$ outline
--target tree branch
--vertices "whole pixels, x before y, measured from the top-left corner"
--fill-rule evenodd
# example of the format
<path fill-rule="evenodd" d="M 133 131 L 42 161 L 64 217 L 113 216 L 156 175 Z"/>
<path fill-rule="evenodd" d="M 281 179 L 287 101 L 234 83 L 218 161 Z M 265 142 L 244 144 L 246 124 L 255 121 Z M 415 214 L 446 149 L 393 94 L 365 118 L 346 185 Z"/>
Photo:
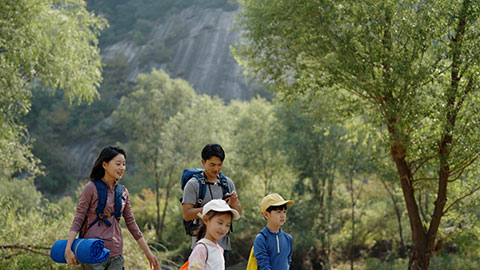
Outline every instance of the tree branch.
<path fill-rule="evenodd" d="M 461 197 L 456 200 L 445 209 L 447 210 L 444 210 L 443 215 L 444 215 L 448 212 L 451 207 L 452 207 L 460 201 L 465 198 L 472 195 L 479 190 L 480 190 L 480 186 L 479 186 L 473 190 L 469 193 L 464 195 L 464 196 Z"/>
<path fill-rule="evenodd" d="M 456 169 L 455 170 L 455 171 L 449 173 L 449 176 L 453 176 L 456 175 L 455 179 L 449 180 L 449 182 L 453 182 L 460 178 L 460 177 L 463 173 L 465 169 L 469 167 L 474 162 L 478 159 L 478 155 L 475 157 L 467 163 L 460 168 Z"/>
<path fill-rule="evenodd" d="M 415 175 L 418 170 L 422 167 L 423 167 L 423 165 L 431 159 L 433 158 L 431 157 L 429 158 L 425 158 L 414 170 L 412 174 L 412 176 Z"/>
<path fill-rule="evenodd" d="M 438 178 L 429 178 L 423 177 L 425 178 L 421 178 L 413 179 L 413 181 L 437 181 L 440 179 Z"/>
<path fill-rule="evenodd" d="M 15 245 L 0 245 L 0 249 L 19 249 L 26 250 L 30 252 L 36 253 L 41 255 L 49 257 L 50 255 L 47 253 L 35 250 L 33 249 L 37 249 L 50 250 L 50 248 L 46 247 L 37 246 L 33 246 Z M 6 257 L 4 258 L 9 258 L 18 255 L 18 252 L 17 254 L 13 254 Z"/>
<path fill-rule="evenodd" d="M 6 256 L 2 258 L 0 258 L 0 261 L 6 260 L 21 254 L 23 253 L 23 251 L 19 251 L 19 252 L 14 253 Z"/>

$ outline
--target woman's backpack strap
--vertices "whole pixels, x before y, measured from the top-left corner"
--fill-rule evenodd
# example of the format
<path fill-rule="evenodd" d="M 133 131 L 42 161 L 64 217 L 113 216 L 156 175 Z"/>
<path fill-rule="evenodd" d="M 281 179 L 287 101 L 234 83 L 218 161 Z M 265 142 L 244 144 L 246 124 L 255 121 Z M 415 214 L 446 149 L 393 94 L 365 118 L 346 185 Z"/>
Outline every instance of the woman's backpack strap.
<path fill-rule="evenodd" d="M 115 216 L 117 220 L 120 220 L 121 216 L 122 202 L 122 200 L 126 200 L 125 199 L 123 196 L 124 185 L 119 183 L 117 183 L 115 190 L 114 210 L 115 211 L 111 214 Z"/>

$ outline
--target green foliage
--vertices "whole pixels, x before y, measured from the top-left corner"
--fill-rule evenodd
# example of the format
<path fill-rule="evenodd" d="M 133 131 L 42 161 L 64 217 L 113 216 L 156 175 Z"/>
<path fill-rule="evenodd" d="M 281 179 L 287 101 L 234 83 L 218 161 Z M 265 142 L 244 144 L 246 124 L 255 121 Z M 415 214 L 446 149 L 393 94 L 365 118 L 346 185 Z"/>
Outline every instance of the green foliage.
<path fill-rule="evenodd" d="M 236 115 L 233 125 L 235 127 L 233 131 L 233 143 L 236 147 L 233 150 L 235 158 L 232 162 L 232 168 L 249 168 L 249 170 L 240 171 L 236 169 L 237 172 L 241 173 L 240 178 L 249 180 L 244 182 L 238 183 L 239 187 L 248 186 L 255 186 L 246 192 L 254 192 L 259 199 L 275 190 L 280 193 L 292 190 L 290 184 L 295 177 L 291 167 L 285 165 L 287 162 L 287 156 L 283 155 L 281 147 L 281 142 L 285 132 L 281 130 L 282 126 L 276 125 L 278 119 L 275 113 L 273 104 L 261 98 L 257 98 L 248 102 L 232 102 L 230 110 L 232 115 Z"/>
<path fill-rule="evenodd" d="M 21 117 L 30 111 L 31 105 L 30 99 L 32 95 L 30 87 L 33 82 L 36 86 L 43 85 L 53 92 L 57 89 L 62 89 L 65 97 L 72 103 L 76 98 L 79 103 L 85 100 L 91 102 L 98 94 L 96 89 L 101 81 L 101 68 L 99 52 L 97 46 L 97 38 L 99 31 L 105 27 L 106 22 L 86 11 L 84 2 L 80 0 L 60 1 L 47 0 L 27 1 L 1 1 L 0 6 L 0 88 L 3 92 L 0 96 L 0 123 L 1 127 L 0 138 L 0 163 L 4 164 L 0 173 L 5 175 L 24 170 L 34 173 L 38 173 L 38 160 L 33 157 L 31 153 L 30 139 L 26 129 L 20 121 Z"/>
<path fill-rule="evenodd" d="M 0 180 L 0 198 L 3 198 L 21 203 L 21 204 L 17 210 L 24 209 L 34 209 L 40 203 L 42 196 L 40 192 L 38 192 L 33 184 L 33 179 L 29 178 L 25 179 L 6 179 L 2 177 Z"/>
<path fill-rule="evenodd" d="M 480 117 L 478 75 L 480 67 L 479 34 L 477 27 L 480 16 L 479 2 L 469 1 L 385 1 L 381 0 L 359 1 L 268 1 L 243 1 L 238 23 L 244 34 L 242 42 L 233 48 L 233 53 L 249 75 L 260 81 L 271 85 L 283 100 L 302 102 L 317 115 L 328 114 L 332 111 L 341 116 L 360 116 L 381 130 L 388 148 L 397 168 L 411 224 L 416 257 L 411 261 L 420 269 L 427 269 L 442 217 L 450 208 L 454 198 L 462 199 L 461 194 L 471 195 L 480 188 L 477 184 L 463 184 L 461 190 L 452 181 L 464 182 L 463 175 L 467 167 L 478 168 L 477 156 L 480 150 L 478 122 Z"/>
<path fill-rule="evenodd" d="M 145 45 L 144 48 L 143 48 L 139 57 L 140 65 L 143 66 L 148 63 L 148 62 L 153 60 L 156 63 L 162 63 L 166 62 L 170 60 L 172 55 L 172 52 L 166 48 L 164 42 L 160 40 L 154 40 Z"/>
<path fill-rule="evenodd" d="M 40 203 L 40 194 L 35 189 L 31 182 L 22 180 L 18 180 L 15 184 L 17 188 L 15 192 L 26 192 L 21 195 L 15 193 L 3 194 L 0 195 L 0 225 L 2 229 L 0 233 L 1 245 L 19 245 L 29 247 L 34 250 L 41 252 L 46 255 L 30 252 L 23 249 L 0 249 L 0 268 L 5 269 L 24 269 L 35 268 L 40 269 L 48 267 L 52 269 L 68 269 L 65 265 L 56 264 L 48 256 L 50 248 L 60 235 L 68 235 L 69 227 L 64 224 L 66 220 L 73 221 L 73 211 L 70 210 L 74 208 L 72 201 L 67 199 L 63 200 L 57 205 L 44 200 Z M 22 201 L 19 196 L 25 196 Z M 17 187 L 21 187 L 20 191 Z"/>

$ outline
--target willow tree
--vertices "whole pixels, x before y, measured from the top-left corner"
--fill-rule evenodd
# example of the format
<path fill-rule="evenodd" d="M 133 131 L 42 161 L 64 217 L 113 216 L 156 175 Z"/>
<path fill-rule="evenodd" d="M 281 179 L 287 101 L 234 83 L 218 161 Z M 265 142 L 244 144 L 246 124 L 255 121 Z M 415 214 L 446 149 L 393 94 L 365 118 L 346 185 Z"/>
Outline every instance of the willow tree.
<path fill-rule="evenodd" d="M 238 24 L 243 31 L 243 41 L 233 48 L 236 58 L 249 74 L 261 81 L 272 84 L 281 98 L 300 99 L 311 104 L 314 109 L 321 112 L 327 109 L 365 115 L 368 120 L 385 129 L 386 141 L 397 171 L 408 213 L 412 234 L 413 248 L 410 258 L 409 269 L 428 269 L 431 258 L 439 248 L 438 233 L 442 218 L 458 200 L 477 190 L 479 186 L 465 185 L 470 187 L 461 194 L 448 192 L 450 187 L 460 181 L 470 181 L 463 176 L 465 171 L 472 168 L 480 152 L 479 136 L 480 106 L 479 76 L 480 66 L 480 2 L 468 0 L 428 0 L 424 1 L 404 0 L 367 0 L 363 1 L 315 0 L 292 1 L 286 0 L 251 0 L 243 2 Z M 423 218 L 420 214 L 416 194 L 431 191 L 436 197 L 432 202 L 431 212 Z"/>
<path fill-rule="evenodd" d="M 31 89 L 48 88 L 52 92 L 58 89 L 62 89 L 66 97 L 71 101 L 91 101 L 98 96 L 97 88 L 101 81 L 101 60 L 98 47 L 98 36 L 106 24 L 104 20 L 87 11 L 83 0 L 1 0 L 0 5 L 0 161 L 1 165 L 0 173 L 8 177 L 13 173 L 20 170 L 36 171 L 37 162 L 30 150 L 28 133 L 21 119 L 31 108 Z"/>

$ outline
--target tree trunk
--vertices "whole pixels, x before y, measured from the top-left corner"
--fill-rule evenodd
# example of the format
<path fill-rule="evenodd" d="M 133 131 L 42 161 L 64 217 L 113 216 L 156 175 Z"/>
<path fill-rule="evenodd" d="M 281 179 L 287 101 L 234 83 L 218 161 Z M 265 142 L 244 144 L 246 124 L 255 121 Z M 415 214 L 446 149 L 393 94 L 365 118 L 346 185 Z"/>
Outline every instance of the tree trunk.
<path fill-rule="evenodd" d="M 401 185 L 407 209 L 412 233 L 413 249 L 410 259 L 409 266 L 409 270 L 428 270 L 431 256 L 431 253 L 428 248 L 428 242 L 427 235 L 422 225 L 422 222 L 419 213 L 419 209 L 415 197 L 414 190 L 412 184 L 412 173 L 405 159 L 405 151 L 401 144 L 392 143 L 391 148 L 391 153 L 396 165 L 398 173 L 400 177 Z"/>
<path fill-rule="evenodd" d="M 327 229 L 327 233 L 325 241 L 326 242 L 325 251 L 326 256 L 325 260 L 326 264 L 326 269 L 331 269 L 331 266 L 329 258 L 331 250 L 331 237 L 330 228 L 332 212 L 333 194 L 334 184 L 334 180 L 335 178 L 334 173 L 336 170 L 336 168 L 334 164 L 329 175 L 328 180 L 327 201 L 327 206 L 328 210 L 327 215 L 327 222 L 328 226 Z"/>
<path fill-rule="evenodd" d="M 348 182 L 349 180 L 349 184 L 351 203 L 351 229 L 350 250 L 349 254 L 350 260 L 350 269 L 353 270 L 354 268 L 354 253 L 355 233 L 355 205 L 356 203 L 354 193 L 353 181 L 353 177 L 354 165 L 352 165 L 350 172 Z"/>
<path fill-rule="evenodd" d="M 156 195 L 156 224 L 155 229 L 156 227 L 156 234 L 158 238 L 160 234 L 160 209 L 159 200 L 160 202 L 159 193 L 159 181 L 157 177 L 155 177 Z"/>
<path fill-rule="evenodd" d="M 159 228 L 160 232 L 161 233 L 157 234 L 160 240 L 161 238 L 162 240 L 162 235 L 166 213 L 168 206 L 169 196 L 171 187 L 169 186 L 166 187 L 165 195 L 163 211 L 161 220 Z"/>

